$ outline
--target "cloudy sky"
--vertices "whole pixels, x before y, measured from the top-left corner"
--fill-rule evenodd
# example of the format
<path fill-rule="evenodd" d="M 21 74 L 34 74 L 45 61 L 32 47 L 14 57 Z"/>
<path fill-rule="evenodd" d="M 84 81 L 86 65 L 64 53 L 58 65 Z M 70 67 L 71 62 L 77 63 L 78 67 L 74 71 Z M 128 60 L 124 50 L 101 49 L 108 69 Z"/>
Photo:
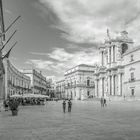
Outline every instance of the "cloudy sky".
<path fill-rule="evenodd" d="M 93 65 L 99 61 L 97 50 L 99 44 L 103 42 L 106 37 L 106 33 L 107 27 L 110 31 L 110 33 L 113 37 L 123 30 L 127 30 L 129 32 L 129 36 L 133 38 L 136 43 L 136 45 L 139 44 L 140 28 L 140 0 L 116 0 L 118 1 L 110 0 L 3 0 L 4 11 L 5 21 L 5 25 L 8 26 L 13 19 L 20 15 L 21 15 L 21 19 L 14 25 L 12 29 L 8 32 L 7 37 L 16 29 L 18 29 L 18 31 L 5 50 L 6 52 L 15 40 L 19 42 L 12 52 L 10 57 L 13 64 L 19 69 L 37 68 L 37 69 L 42 71 L 45 76 L 53 76 L 62 77 L 65 70 L 79 64 L 86 64 Z"/>

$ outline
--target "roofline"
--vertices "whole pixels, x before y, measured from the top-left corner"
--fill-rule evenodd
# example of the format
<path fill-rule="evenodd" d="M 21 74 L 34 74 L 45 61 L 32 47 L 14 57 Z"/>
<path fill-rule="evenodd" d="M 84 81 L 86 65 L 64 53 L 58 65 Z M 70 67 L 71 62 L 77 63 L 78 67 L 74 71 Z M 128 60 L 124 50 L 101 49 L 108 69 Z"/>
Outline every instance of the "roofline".
<path fill-rule="evenodd" d="M 77 65 L 65 71 L 66 72 L 75 68 L 79 66 L 84 65 L 88 67 L 92 67 L 95 68 L 95 65 L 91 66 L 93 65 L 82 64 L 78 64 L 80 65 Z"/>

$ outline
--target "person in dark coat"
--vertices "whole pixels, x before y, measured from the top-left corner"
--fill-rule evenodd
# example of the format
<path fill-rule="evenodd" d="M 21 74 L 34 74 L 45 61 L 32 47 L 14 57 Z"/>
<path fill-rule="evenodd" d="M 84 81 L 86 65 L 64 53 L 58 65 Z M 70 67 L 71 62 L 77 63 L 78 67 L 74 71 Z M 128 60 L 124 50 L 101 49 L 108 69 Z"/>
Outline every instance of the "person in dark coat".
<path fill-rule="evenodd" d="M 5 110 L 6 111 L 8 111 L 8 100 L 4 100 L 4 104 L 3 102 Z"/>
<path fill-rule="evenodd" d="M 65 99 L 62 104 L 63 106 L 63 111 L 65 114 L 66 104 Z"/>
<path fill-rule="evenodd" d="M 102 96 L 100 102 L 101 103 L 101 107 L 104 107 L 104 100 Z"/>
<path fill-rule="evenodd" d="M 104 100 L 104 106 L 107 106 L 107 103 L 105 97 Z"/>
<path fill-rule="evenodd" d="M 71 100 L 69 100 L 68 103 L 68 112 L 71 112 L 72 104 Z"/>

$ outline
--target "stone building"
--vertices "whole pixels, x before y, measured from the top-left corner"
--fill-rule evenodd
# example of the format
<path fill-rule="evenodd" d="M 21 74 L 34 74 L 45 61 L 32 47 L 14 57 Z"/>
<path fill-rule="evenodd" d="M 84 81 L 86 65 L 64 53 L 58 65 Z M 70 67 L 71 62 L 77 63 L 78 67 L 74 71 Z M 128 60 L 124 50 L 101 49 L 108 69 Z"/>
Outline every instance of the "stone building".
<path fill-rule="evenodd" d="M 66 98 L 65 95 L 65 80 L 59 80 L 61 81 L 57 81 L 56 84 L 56 90 L 55 88 L 56 92 L 56 97 L 59 99 L 65 99 Z"/>
<path fill-rule="evenodd" d="M 9 96 L 17 94 L 21 95 L 24 94 L 29 93 L 31 90 L 30 86 L 31 80 L 30 82 L 30 77 L 29 77 L 25 75 L 12 65 L 10 61 L 8 60 L 10 59 L 6 59 L 4 60 L 5 74 L 5 81 L 4 79 L 5 87 L 5 99 Z"/>
<path fill-rule="evenodd" d="M 47 94 L 48 92 L 51 99 L 52 98 L 56 97 L 56 80 L 54 76 L 49 76 L 45 79 L 47 79 L 48 86 L 47 90 Z"/>
<path fill-rule="evenodd" d="M 140 46 L 139 46 L 132 48 L 126 52 L 123 56 L 124 74 L 125 75 L 124 78 L 123 86 L 124 88 L 124 96 L 129 97 L 131 97 L 140 98 Z"/>
<path fill-rule="evenodd" d="M 42 73 L 37 71 L 34 69 L 30 69 L 28 70 L 23 70 L 23 73 L 28 76 L 30 77 L 31 81 L 31 85 L 32 93 L 35 94 L 46 94 L 47 93 L 46 89 L 47 91 L 47 83 L 46 79 L 42 74 Z"/>
<path fill-rule="evenodd" d="M 95 89 L 94 78 L 95 66 L 91 66 L 83 64 L 79 65 L 66 71 L 65 74 L 65 97 L 68 98 L 79 100 L 88 99 L 86 98 L 94 97 L 95 95 Z"/>
<path fill-rule="evenodd" d="M 100 46 L 99 51 L 101 61 L 100 66 L 96 68 L 95 77 L 95 92 L 97 97 L 105 96 L 108 97 L 123 97 L 133 95 L 138 95 L 138 93 L 139 89 L 138 89 L 140 73 L 138 72 L 138 68 L 140 68 L 140 58 L 138 55 L 140 54 L 139 47 L 138 48 L 134 47 L 134 43 L 132 39 L 128 37 L 128 33 L 126 31 L 122 31 L 120 35 L 114 39 L 108 38 L 102 46 Z M 135 81 L 134 75 L 138 78 Z M 136 58 L 133 60 L 134 56 Z"/>

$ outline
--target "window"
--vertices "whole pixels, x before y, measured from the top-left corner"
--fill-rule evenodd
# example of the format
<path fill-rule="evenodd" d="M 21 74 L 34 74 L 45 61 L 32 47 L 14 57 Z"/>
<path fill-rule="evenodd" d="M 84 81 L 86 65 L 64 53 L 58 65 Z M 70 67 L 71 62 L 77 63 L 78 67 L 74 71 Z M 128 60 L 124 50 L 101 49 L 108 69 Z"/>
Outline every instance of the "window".
<path fill-rule="evenodd" d="M 134 72 L 132 72 L 131 75 L 131 79 L 129 80 L 134 81 Z"/>
<path fill-rule="evenodd" d="M 113 62 L 115 62 L 115 44 L 113 47 Z"/>
<path fill-rule="evenodd" d="M 129 56 L 132 58 L 130 58 L 131 60 L 129 61 L 134 61 L 133 56 L 134 55 Z"/>
<path fill-rule="evenodd" d="M 90 80 L 88 78 L 87 82 L 87 86 L 90 86 Z"/>
<path fill-rule="evenodd" d="M 90 94 L 89 90 L 88 92 L 87 90 L 87 96 L 91 95 Z"/>
<path fill-rule="evenodd" d="M 128 45 L 124 43 L 120 46 L 122 46 L 122 54 L 123 54 L 127 51 L 128 47 Z"/>
<path fill-rule="evenodd" d="M 134 96 L 134 89 L 131 89 L 131 95 Z"/>

